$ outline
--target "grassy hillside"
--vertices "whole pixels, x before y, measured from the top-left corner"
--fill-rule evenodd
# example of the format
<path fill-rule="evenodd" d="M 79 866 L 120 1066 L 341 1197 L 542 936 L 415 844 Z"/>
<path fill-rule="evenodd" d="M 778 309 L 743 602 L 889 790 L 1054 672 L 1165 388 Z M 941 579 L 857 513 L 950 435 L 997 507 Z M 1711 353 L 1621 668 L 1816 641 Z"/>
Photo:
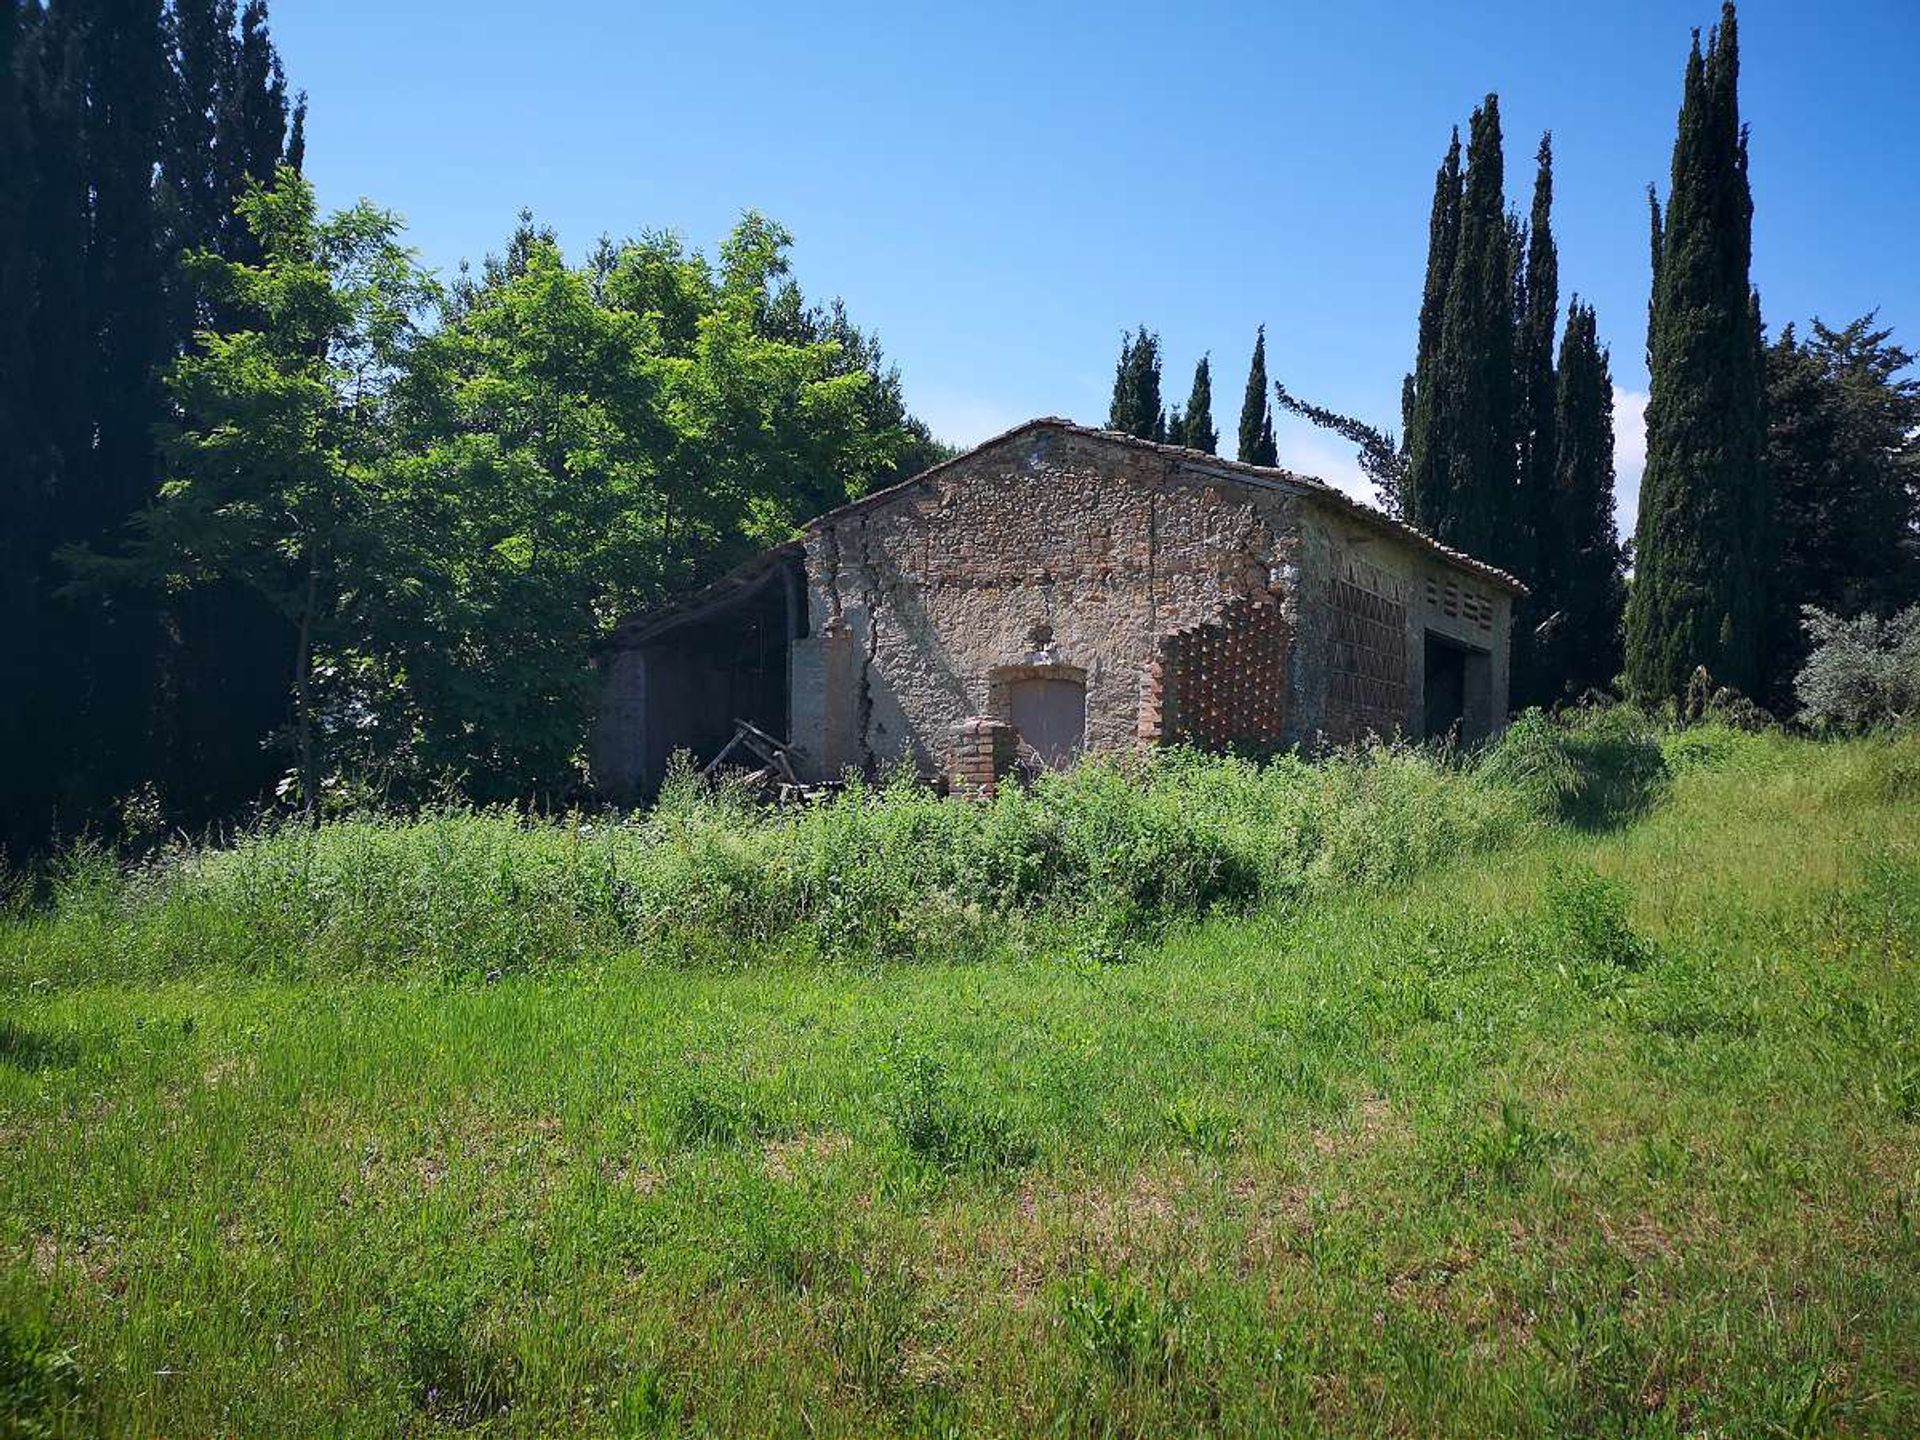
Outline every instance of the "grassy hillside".
<path fill-rule="evenodd" d="M 1143 775 L 1100 768 L 980 807 L 874 792 L 776 822 L 686 793 L 632 825 L 528 827 L 500 814 L 352 822 L 162 857 L 132 877 L 85 855 L 0 929 L 0 1404 L 23 1434 L 1029 1434 L 1915 1434 L 1920 1416 L 1920 739 L 1825 745 L 1706 729 L 1655 742 L 1619 716 L 1567 735 L 1531 725 L 1475 767 L 1393 752 L 1265 768 L 1173 756 Z"/>

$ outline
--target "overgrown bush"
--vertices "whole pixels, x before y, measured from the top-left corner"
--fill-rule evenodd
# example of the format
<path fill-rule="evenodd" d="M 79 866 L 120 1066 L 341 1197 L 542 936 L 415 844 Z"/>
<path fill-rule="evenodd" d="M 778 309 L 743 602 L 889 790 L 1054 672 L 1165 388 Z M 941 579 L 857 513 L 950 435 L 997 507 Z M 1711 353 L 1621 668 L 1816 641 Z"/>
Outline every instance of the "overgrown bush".
<path fill-rule="evenodd" d="M 1813 606 L 1803 607 L 1803 627 L 1815 647 L 1794 682 L 1802 722 L 1817 730 L 1857 733 L 1868 729 L 1911 722 L 1920 715 L 1920 606 L 1909 607 L 1886 621 L 1867 613 L 1849 620 Z"/>
<path fill-rule="evenodd" d="M 1629 893 L 1623 885 L 1589 870 L 1557 870 L 1550 879 L 1546 893 L 1548 920 L 1562 956 L 1579 969 L 1599 968 L 1635 972 L 1646 969 L 1657 956 L 1651 943 L 1632 926 L 1629 911 Z"/>
<path fill-rule="evenodd" d="M 1365 747 L 1312 761 L 1289 755 L 1263 763 L 1178 749 L 1089 761 L 979 804 L 945 800 L 907 777 L 852 784 L 819 804 L 772 811 L 676 770 L 653 809 L 633 816 L 536 820 L 506 809 L 437 808 L 408 818 L 370 815 L 309 827 L 266 825 L 225 847 L 175 847 L 124 873 L 100 850 L 76 850 L 52 878 L 53 904 L 0 928 L 0 967 L 30 979 L 135 978 L 222 968 L 297 977 L 363 973 L 475 979 L 569 967 L 635 947 L 696 964 L 748 964 L 768 950 L 841 959 L 957 958 L 1038 947 L 1114 961 L 1168 922 L 1361 887 L 1402 884 L 1436 863 L 1510 842 L 1547 823 L 1603 823 L 1645 805 L 1666 778 L 1656 733 L 1638 712 L 1615 710 L 1566 724 L 1530 714 L 1478 760 L 1406 746 Z"/>
<path fill-rule="evenodd" d="M 1620 823 L 1647 809 L 1665 790 L 1669 776 L 1658 727 L 1642 712 L 1627 705 L 1576 710 L 1556 721 L 1533 709 L 1522 714 L 1484 755 L 1481 773 L 1495 784 L 1519 793 L 1540 813 L 1590 830 Z"/>
<path fill-rule="evenodd" d="M 1031 1164 L 1039 1151 L 1032 1140 L 1022 1134 L 1003 1110 L 981 1096 L 970 1094 L 954 1081 L 943 1061 L 919 1054 L 897 1058 L 898 1073 L 889 1108 L 894 1129 L 906 1151 L 939 1171 L 972 1170 L 989 1175 L 1019 1169 Z"/>

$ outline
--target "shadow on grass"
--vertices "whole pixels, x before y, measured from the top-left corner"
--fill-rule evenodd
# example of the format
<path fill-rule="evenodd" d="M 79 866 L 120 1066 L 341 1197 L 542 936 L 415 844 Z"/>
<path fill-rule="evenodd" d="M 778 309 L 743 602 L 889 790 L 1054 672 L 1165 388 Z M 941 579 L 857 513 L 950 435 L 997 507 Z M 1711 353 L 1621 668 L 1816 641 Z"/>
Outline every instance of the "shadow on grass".
<path fill-rule="evenodd" d="M 81 1046 L 73 1036 L 50 1036 L 28 1029 L 9 1019 L 0 1018 L 0 1063 L 28 1073 L 55 1068 L 71 1067 L 79 1061 Z"/>

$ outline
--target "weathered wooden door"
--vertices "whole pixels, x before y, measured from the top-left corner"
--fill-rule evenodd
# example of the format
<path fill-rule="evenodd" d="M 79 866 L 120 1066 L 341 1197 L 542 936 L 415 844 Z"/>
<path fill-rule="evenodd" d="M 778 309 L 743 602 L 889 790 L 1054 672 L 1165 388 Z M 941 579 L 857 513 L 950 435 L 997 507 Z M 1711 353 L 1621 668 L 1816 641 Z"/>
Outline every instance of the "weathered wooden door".
<path fill-rule="evenodd" d="M 1062 678 L 1029 678 L 1013 682 L 1009 689 L 1010 721 L 1028 747 L 1032 748 L 1050 770 L 1070 766 L 1084 746 L 1086 689 L 1080 681 Z"/>

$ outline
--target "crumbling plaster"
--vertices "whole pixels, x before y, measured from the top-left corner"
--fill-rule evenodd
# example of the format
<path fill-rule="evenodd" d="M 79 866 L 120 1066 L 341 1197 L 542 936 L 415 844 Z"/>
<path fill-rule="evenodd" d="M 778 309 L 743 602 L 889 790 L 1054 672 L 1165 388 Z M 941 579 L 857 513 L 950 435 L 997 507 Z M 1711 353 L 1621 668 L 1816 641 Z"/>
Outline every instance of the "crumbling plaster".
<path fill-rule="evenodd" d="M 1026 667 L 1069 667 L 1086 675 L 1088 749 L 1117 749 L 1136 742 L 1143 678 L 1160 634 L 1214 618 L 1232 600 L 1264 596 L 1295 566 L 1297 495 L 1213 476 L 1164 452 L 1124 447 L 1080 433 L 1042 429 L 972 454 L 886 502 L 825 517 L 806 539 L 810 632 L 792 651 L 794 740 L 817 773 L 904 760 L 931 774 L 946 764 L 956 727 L 969 716 L 998 714 L 1005 704 L 1004 678 Z M 857 701 L 836 726 L 833 701 L 839 673 L 846 675 Z"/>

